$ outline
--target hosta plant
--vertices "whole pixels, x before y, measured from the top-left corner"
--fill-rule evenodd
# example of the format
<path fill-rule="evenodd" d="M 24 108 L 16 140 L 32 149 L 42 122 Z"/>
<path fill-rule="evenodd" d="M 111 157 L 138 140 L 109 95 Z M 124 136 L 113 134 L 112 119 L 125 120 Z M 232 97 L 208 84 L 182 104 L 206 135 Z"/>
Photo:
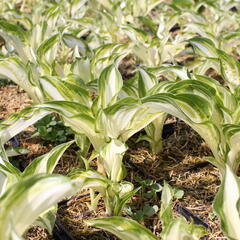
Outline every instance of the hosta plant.
<path fill-rule="evenodd" d="M 100 35 L 104 37 L 105 41 L 118 42 L 124 41 L 126 38 L 126 33 L 122 30 L 121 26 L 129 23 L 133 24 L 138 27 L 141 23 L 139 20 L 140 17 L 146 17 L 151 11 L 153 9 L 158 5 L 159 5 L 164 1 L 160 0 L 144 0 L 139 3 L 135 1 L 130 0 L 118 1 L 100 1 L 90 0 L 90 9 L 92 8 L 97 9 L 97 16 L 99 21 L 93 25 L 97 25 L 97 32 L 101 33 Z"/>
<path fill-rule="evenodd" d="M 238 44 L 237 40 L 239 36 L 238 31 L 239 25 L 238 20 L 238 14 L 236 11 L 232 11 L 232 9 L 240 7 L 238 1 L 193 1 L 189 0 L 185 1 L 180 1 L 176 0 L 169 4 L 169 8 L 175 12 L 175 14 L 179 15 L 180 20 L 178 23 L 183 29 L 180 34 L 192 36 L 199 36 L 211 39 L 215 43 L 217 47 L 221 46 L 224 50 L 229 50 L 229 54 Z"/>
<path fill-rule="evenodd" d="M 131 183 L 127 182 L 123 182 L 117 183 L 110 180 L 105 176 L 93 170 L 82 170 L 76 169 L 69 174 L 69 177 L 76 190 L 90 189 L 91 203 L 89 207 L 95 211 L 100 197 L 103 197 L 105 202 L 107 215 L 119 215 L 127 202 L 139 189 L 135 189 Z M 0 160 L 0 179 L 1 195 L 3 195 L 16 184 L 16 183 L 40 174 L 51 174 L 63 153 L 73 142 L 72 140 L 71 142 L 65 143 L 58 146 L 53 149 L 48 153 L 35 159 L 31 164 L 27 166 L 25 170 L 21 172 L 10 163 L 3 147 L 1 145 Z M 36 224 L 46 227 L 51 233 L 55 218 L 54 215 L 55 209 L 52 207 L 38 218 Z M 52 215 L 51 219 L 49 219 L 49 215 Z"/>
<path fill-rule="evenodd" d="M 103 165 L 108 176 L 114 181 L 120 181 L 123 176 L 121 160 L 126 149 L 125 143 L 127 139 L 151 122 L 158 114 L 153 115 L 147 112 L 147 108 L 142 106 L 138 99 L 131 97 L 125 97 L 119 100 L 120 92 L 122 91 L 123 83 L 121 76 L 115 65 L 113 64 L 103 70 L 98 80 L 97 85 L 98 95 L 94 100 L 92 104 L 83 102 L 57 101 L 50 102 L 27 109 L 23 110 L 19 116 L 12 116 L 3 123 L 3 131 L 0 133 L 4 143 L 23 129 L 51 112 L 56 112 L 62 117 L 66 126 L 70 126 L 77 134 L 85 134 L 93 146 L 94 150 L 100 154 L 99 161 L 99 165 Z M 75 91 L 74 97 L 82 98 L 81 92 Z M 4 129 L 7 124 L 10 128 Z M 116 162 L 116 164 L 111 163 Z"/>
<path fill-rule="evenodd" d="M 51 234 L 55 220 L 56 203 L 62 199 L 62 198 L 70 196 L 75 193 L 78 189 L 68 178 L 58 175 L 51 175 L 58 161 L 64 152 L 73 142 L 69 142 L 56 147 L 46 154 L 37 158 L 22 172 L 11 164 L 1 143 L 0 148 L 0 208 L 1 210 L 0 219 L 6 219 L 0 230 L 0 237 L 6 239 L 12 239 L 14 235 L 16 239 L 23 239 L 21 237 L 30 225 L 34 223 L 46 227 Z M 25 209 L 28 209 L 27 215 Z M 9 227 L 7 229 L 4 224 Z"/>
<path fill-rule="evenodd" d="M 163 21 L 159 23 L 158 31 L 157 29 L 155 33 L 156 36 L 153 38 L 150 34 L 143 30 L 130 25 L 122 25 L 122 29 L 131 40 L 131 45 L 133 53 L 137 56 L 140 61 L 144 63 L 147 67 L 156 67 L 167 61 L 170 62 L 174 62 L 174 57 L 182 52 L 185 48 L 186 43 L 181 40 L 183 39 L 171 39 L 171 34 L 168 30 L 175 25 L 175 21 L 168 22 L 168 24 Z"/>
<path fill-rule="evenodd" d="M 171 81 L 178 79 L 185 80 L 189 79 L 190 75 L 188 73 L 185 69 L 178 66 L 168 65 L 164 65 L 157 68 L 151 68 L 147 70 L 139 68 L 138 74 L 136 79 L 137 83 L 137 93 L 139 97 L 145 97 L 152 94 L 152 91 L 159 86 L 157 92 L 164 92 L 169 91 L 162 84 L 158 84 L 157 76 L 163 76 Z M 166 119 L 168 115 L 166 112 L 163 112 L 145 128 L 146 135 L 143 135 L 139 137 L 138 141 L 143 140 L 148 141 L 150 145 L 152 152 L 156 153 L 160 153 L 163 149 L 162 148 L 162 136 L 163 126 Z"/>
<path fill-rule="evenodd" d="M 197 76 L 195 80 L 187 80 L 174 83 L 161 84 L 154 89 L 153 92 L 163 90 L 169 92 L 168 94 L 164 93 L 148 96 L 143 99 L 143 104 L 156 112 L 166 112 L 183 120 L 197 132 L 206 142 L 212 151 L 214 158 L 209 158 L 207 159 L 217 166 L 222 174 L 224 173 L 225 163 L 229 163 L 231 166 L 234 172 L 236 172 L 239 164 L 238 150 L 230 143 L 237 139 L 236 137 L 238 133 L 239 123 L 238 114 L 239 116 L 238 99 L 225 88 L 212 79 L 205 77 Z M 163 101 L 170 107 L 163 109 L 164 106 L 162 102 Z M 232 128 L 236 131 L 227 130 Z"/>
<path fill-rule="evenodd" d="M 0 28 L 0 34 L 5 40 L 9 46 L 5 57 L 0 60 L 0 76 L 12 80 L 26 91 L 35 103 L 43 101 L 43 95 L 40 87 L 39 78 L 42 74 L 51 73 L 51 66 L 53 63 L 57 53 L 57 49 L 59 45 L 59 32 L 55 31 L 55 25 L 58 15 L 56 15 L 56 9 L 50 9 L 46 14 L 46 15 L 40 23 L 35 25 L 35 28 L 31 29 L 31 31 L 27 32 L 20 26 L 16 24 L 10 23 L 7 20 L 1 19 Z M 49 25 L 45 26 L 47 22 Z M 38 35 L 38 38 L 34 38 Z"/>
<path fill-rule="evenodd" d="M 216 81 L 207 77 L 190 74 L 179 68 L 168 68 L 166 69 L 170 70 L 182 80 L 175 82 L 162 82 L 158 84 L 154 75 L 141 69 L 138 78 L 138 88 L 140 96 L 145 96 L 144 100 L 152 98 L 154 93 L 164 93 L 179 94 L 184 93 L 193 94 L 192 98 L 200 96 L 199 103 L 202 102 L 202 106 L 205 105 L 206 109 L 199 107 L 201 114 L 199 114 L 199 120 L 196 119 L 197 108 L 193 107 L 193 112 L 187 111 L 187 106 L 191 106 L 191 100 L 186 98 L 183 105 L 179 101 L 175 106 L 171 99 L 167 100 L 171 106 L 172 110 L 170 108 L 163 110 L 162 114 L 149 125 L 145 129 L 148 136 L 141 136 L 139 140 L 145 140 L 149 141 L 151 147 L 154 152 L 158 152 L 162 150 L 162 131 L 164 123 L 168 113 L 177 116 L 183 120 L 199 133 L 208 144 L 215 158 L 208 159 L 212 162 L 222 171 L 224 171 L 225 162 L 229 162 L 232 168 L 236 171 L 239 164 L 237 151 L 230 142 L 234 139 L 228 132 L 233 128 L 238 132 L 237 127 L 239 123 L 238 116 L 239 112 L 236 109 L 238 105 L 238 99 L 225 88 Z M 157 68 L 150 70 L 153 72 L 163 74 L 164 68 Z M 159 104 L 159 108 L 163 108 L 162 103 Z M 178 111 L 183 111 L 185 115 L 183 115 Z M 189 80 L 183 80 L 188 78 Z M 204 103 L 201 101 L 207 101 Z M 191 80 L 191 78 L 196 80 Z"/>
<path fill-rule="evenodd" d="M 6 152 L 2 144 L 0 146 L 0 173 L 1 179 L 0 184 L 1 188 L 0 189 L 0 193 L 2 194 L 10 187 L 19 181 L 19 180 L 42 173 L 47 174 L 51 174 L 65 150 L 74 142 L 72 141 L 60 145 L 55 147 L 50 152 L 35 159 L 32 163 L 27 166 L 23 172 L 22 172 L 17 168 L 12 165 L 9 160 Z"/>
<path fill-rule="evenodd" d="M 223 78 L 226 84 L 234 94 L 239 94 L 238 90 L 240 86 L 240 64 L 237 59 L 223 51 L 215 47 L 213 42 L 209 39 L 196 37 L 189 40 L 189 41 L 192 45 L 194 48 L 196 53 L 203 57 L 205 59 L 207 59 L 205 64 L 204 64 L 196 70 L 196 72 L 204 74 L 209 68 L 212 68 L 218 72 Z"/>
<path fill-rule="evenodd" d="M 65 143 L 54 148 L 48 153 L 37 158 L 25 168 L 26 169 L 22 172 L 11 164 L 1 143 L 0 148 L 0 199 L 5 199 L 1 201 L 0 208 L 4 208 L 4 204 L 8 204 L 12 202 L 12 207 L 10 204 L 8 209 L 9 213 L 3 213 L 0 218 L 6 217 L 9 219 L 6 221 L 12 224 L 12 231 L 10 230 L 7 234 L 14 234 L 15 228 L 19 223 L 12 215 L 14 210 L 12 210 L 18 206 L 15 202 L 22 201 L 23 209 L 19 209 L 19 217 L 21 217 L 21 211 L 24 211 L 24 208 L 29 208 L 29 204 L 33 204 L 34 210 L 29 210 L 29 214 L 26 218 L 27 223 L 23 222 L 24 223 L 17 231 L 17 235 L 22 234 L 31 223 L 45 227 L 51 233 L 54 226 L 55 220 L 56 205 L 54 204 L 61 200 L 64 196 L 70 196 L 78 190 L 79 190 L 69 179 L 55 175 L 55 185 L 48 185 L 48 183 L 54 175 L 51 175 L 54 169 L 65 150 L 74 142 L 72 140 L 71 142 Z M 26 201 L 26 198 L 36 197 L 34 191 L 37 194 L 44 195 L 39 200 L 33 198 L 31 202 Z M 35 206 L 39 201 L 49 201 L 49 203 L 44 206 Z M 63 185 L 68 185 L 67 195 Z M 0 234 L 4 235 L 3 230 L 0 230 Z M 43 183 L 40 181 L 43 177 Z M 14 198 L 19 198 L 19 200 L 15 200 Z M 61 187 L 63 187 L 63 191 L 61 191 Z M 14 223 L 13 218 L 16 220 Z M 22 189 L 22 192 L 18 189 Z M 38 189 L 33 191 L 32 189 Z M 18 187 L 14 186 L 18 185 Z"/>
<path fill-rule="evenodd" d="M 216 80 L 203 76 L 188 73 L 184 68 L 177 66 L 164 66 L 157 68 L 152 68 L 147 71 L 139 68 L 139 73 L 134 78 L 129 89 L 133 90 L 132 96 L 144 97 L 143 101 L 148 98 L 151 99 L 152 95 L 158 93 L 170 93 L 175 95 L 177 94 L 186 93 L 200 96 L 200 102 L 207 100 L 204 104 L 210 113 L 206 113 L 202 106 L 198 108 L 205 113 L 200 115 L 201 121 L 197 123 L 194 115 L 198 111 L 197 108 L 186 117 L 187 112 L 184 110 L 191 101 L 185 106 L 186 102 L 183 105 L 178 102 L 176 106 L 170 100 L 169 103 L 175 110 L 171 112 L 170 108 L 164 109 L 162 114 L 157 118 L 145 129 L 148 136 L 141 136 L 139 140 L 143 139 L 149 141 L 152 150 L 156 152 L 161 151 L 162 147 L 162 131 L 163 125 L 168 113 L 178 117 L 184 120 L 200 134 L 209 145 L 214 155 L 215 159 L 209 159 L 217 166 L 224 171 L 225 162 L 230 162 L 235 172 L 239 163 L 237 155 L 233 154 L 229 159 L 229 149 L 233 147 L 233 145 L 229 146 L 229 134 L 226 133 L 225 128 L 225 124 L 232 124 L 232 127 L 239 124 L 239 119 L 238 98 L 227 89 L 219 84 Z M 171 82 L 162 81 L 158 84 L 156 76 L 162 76 L 170 80 Z M 181 117 L 178 112 L 180 110 L 186 112 Z M 172 82 L 175 77 L 179 81 Z M 159 108 L 163 107 L 160 103 Z M 207 134 L 207 132 L 211 132 L 211 134 Z"/>
<path fill-rule="evenodd" d="M 62 101 L 49 102 L 29 109 L 24 110 L 21 114 L 14 119 L 10 119 L 4 122 L 6 125 L 11 124 L 13 125 L 3 129 L 1 133 L 4 139 L 8 140 L 19 123 L 23 123 L 18 130 L 22 129 L 50 112 L 56 112 L 62 116 L 66 125 L 70 126 L 76 133 L 86 135 L 96 151 L 100 154 L 99 161 L 99 165 L 102 165 L 110 178 L 115 181 L 119 181 L 122 177 L 122 166 L 121 161 L 127 146 L 123 145 L 132 135 L 145 127 L 159 117 L 166 117 L 162 113 L 167 113 L 177 117 L 183 120 L 202 136 L 212 151 L 214 158 L 209 158 L 210 161 L 219 168 L 223 175 L 226 161 L 227 161 L 235 172 L 239 164 L 236 152 L 230 154 L 232 146 L 231 141 L 231 135 L 224 130 L 226 124 L 232 124 L 238 126 L 239 122 L 238 116 L 240 111 L 236 111 L 238 99 L 225 88 L 212 79 L 200 76 L 193 76 L 197 79 L 191 80 L 185 80 L 174 82 L 161 82 L 150 89 L 146 96 L 140 99 L 135 97 L 125 97 L 118 100 L 117 96 L 120 92 L 122 87 L 121 77 L 113 64 L 103 71 L 99 79 L 99 95 L 95 100 L 91 108 L 82 104 L 72 102 Z M 163 126 L 164 121 L 161 121 L 160 130 Z M 112 164 L 114 158 L 118 164 Z M 116 85 L 112 85 L 114 79 Z M 111 90 L 111 86 L 116 87 Z M 111 84 L 107 84 L 111 80 Z"/>
<path fill-rule="evenodd" d="M 68 33 L 67 27 L 64 29 L 64 24 L 67 20 L 62 18 L 62 9 L 57 6 L 39 10 L 41 13 L 39 18 L 33 17 L 28 19 L 23 23 L 23 27 L 18 25 L 17 23 L 9 23 L 6 19 L 1 19 L 0 28 L 0 35 L 5 41 L 5 45 L 1 48 L 4 53 L 0 60 L 0 76 L 13 81 L 26 91 L 35 104 L 41 102 L 49 98 L 43 90 L 48 89 L 47 82 L 40 78 L 45 75 L 52 76 L 59 76 L 64 77 L 69 74 L 70 66 L 66 59 L 78 57 L 85 57 L 86 47 L 82 41 L 79 34 L 76 37 Z M 59 95 L 52 99 L 59 100 Z M 61 86 L 57 87 L 60 91 Z M 24 28 L 28 30 L 26 32 Z M 60 85 L 64 85 L 65 82 Z"/>
<path fill-rule="evenodd" d="M 22 179 L 7 189 L 5 193 L 0 197 L 0 219 L 2 223 L 0 227 L 0 235 L 1 239 L 11 240 L 12 239 L 20 240 L 24 239 L 23 236 L 24 233 L 37 218 L 46 211 L 63 198 L 70 196 L 76 192 L 76 188 L 72 182 L 66 177 L 58 175 L 43 174 L 40 174 Z"/>

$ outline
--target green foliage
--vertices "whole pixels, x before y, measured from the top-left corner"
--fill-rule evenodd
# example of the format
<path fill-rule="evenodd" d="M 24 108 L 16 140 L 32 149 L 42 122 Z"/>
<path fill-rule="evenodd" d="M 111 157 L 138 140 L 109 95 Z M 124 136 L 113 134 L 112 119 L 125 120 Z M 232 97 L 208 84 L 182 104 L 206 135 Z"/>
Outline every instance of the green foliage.
<path fill-rule="evenodd" d="M 5 86 L 12 84 L 14 84 L 12 82 L 7 79 L 1 78 L 0 79 L 0 87 Z"/>
<path fill-rule="evenodd" d="M 158 199 L 158 195 L 167 187 L 163 188 L 159 183 L 156 183 L 156 181 L 149 179 L 143 180 L 142 178 L 138 177 L 137 176 L 136 181 L 141 185 L 140 194 L 140 198 L 143 199 L 154 199 L 156 202 Z M 141 209 L 136 209 L 135 205 L 129 204 L 125 207 L 125 212 L 135 220 L 137 221 L 141 221 L 154 215 L 159 211 L 159 209 L 157 205 L 149 205 L 149 204 L 145 202 L 141 205 Z M 172 191 L 174 198 L 179 199 L 183 197 L 184 193 L 182 190 L 174 188 Z"/>
<path fill-rule="evenodd" d="M 32 136 L 32 137 L 39 136 L 44 140 L 52 142 L 58 144 L 56 143 L 61 143 L 65 142 L 70 139 L 73 138 L 73 132 L 69 127 L 65 127 L 62 120 L 57 116 L 53 115 L 47 115 L 47 116 L 43 118 L 33 125 L 36 129 L 36 131 Z"/>
<path fill-rule="evenodd" d="M 26 91 L 34 104 L 18 113 L 10 116 L 0 124 L 0 183 L 2 196 L 0 200 L 4 205 L 0 212 L 0 218 L 6 220 L 6 224 L 0 229 L 1 239 L 19 239 L 25 229 L 39 215 L 43 225 L 51 230 L 51 220 L 56 208 L 42 209 L 27 220 L 26 224 L 19 230 L 20 222 L 19 218 L 13 219 L 13 213 L 20 214 L 17 203 L 12 198 L 17 196 L 23 208 L 28 207 L 24 200 L 35 186 L 43 184 L 43 190 L 40 195 L 48 192 L 44 179 L 54 179 L 57 190 L 65 180 L 69 188 L 89 189 L 91 197 L 91 209 L 95 210 L 100 197 L 104 198 L 108 215 L 120 215 L 126 204 L 139 189 L 135 189 L 131 183 L 122 181 L 126 174 L 122 159 L 128 148 L 126 144 L 127 140 L 142 129 L 147 133 L 139 137 L 138 141 L 145 140 L 149 142 L 152 152 L 157 153 L 163 152 L 162 135 L 164 123 L 169 114 L 183 120 L 203 138 L 211 150 L 214 156 L 206 158 L 220 170 L 222 183 L 213 206 L 221 221 L 222 227 L 229 239 L 238 239 L 239 213 L 239 180 L 236 175 L 240 161 L 239 143 L 240 139 L 240 65 L 237 59 L 240 53 L 239 1 L 179 0 L 166 1 L 158 0 L 125 0 L 121 1 L 101 0 L 84 0 L 28 1 L 22 1 L 18 10 L 14 0 L 1 0 L 0 5 L 0 85 L 4 79 L 12 81 Z M 73 135 L 79 148 L 79 158 L 84 162 L 86 170 L 75 170 L 69 175 L 71 182 L 66 178 L 38 174 L 51 174 L 60 157 L 71 142 L 59 145 L 47 154 L 34 160 L 22 173 L 8 161 L 8 157 L 24 152 L 24 149 L 5 149 L 1 145 L 34 123 L 37 131 L 34 135 L 56 143 L 64 142 Z M 161 239 L 199 239 L 204 233 L 203 228 L 188 223 L 182 218 L 173 219 L 172 208 L 173 198 L 180 198 L 184 193 L 180 190 L 175 190 L 165 183 L 164 187 L 153 181 L 139 179 L 142 197 L 157 199 L 159 191 L 163 195 L 159 216 L 162 223 Z M 109 231 L 124 239 L 157 239 L 151 232 L 131 219 L 119 217 L 90 220 L 88 223 Z M 158 206 L 143 204 L 140 209 L 129 208 L 129 214 L 138 221 L 158 213 Z M 124 81 L 120 72 L 126 61 L 126 55 L 135 61 L 132 79 Z M 97 157 L 98 170 L 102 173 L 91 170 L 90 162 Z M 221 83 L 205 75 L 214 70 Z M 236 191 L 229 193 L 229 185 L 233 186 Z M 60 192 L 54 203 L 62 197 Z M 22 189 L 21 194 L 17 194 L 17 188 Z M 36 204 L 34 198 L 30 204 Z M 90 157 L 91 145 L 93 150 Z"/>
<path fill-rule="evenodd" d="M 162 187 L 159 183 L 155 183 L 157 182 L 150 179 L 148 179 L 144 180 L 138 177 L 137 176 L 136 180 L 141 186 L 142 187 L 141 191 L 142 193 L 142 197 L 145 197 L 149 199 L 155 198 L 153 199 L 157 200 L 157 193 L 161 192 L 162 191 Z"/>
<path fill-rule="evenodd" d="M 151 217 L 157 213 L 159 209 L 157 205 L 152 205 L 152 206 L 146 203 L 145 203 L 141 209 L 137 210 L 131 205 L 129 205 L 124 209 L 129 216 L 131 216 L 131 218 L 139 222 L 148 218 Z"/>

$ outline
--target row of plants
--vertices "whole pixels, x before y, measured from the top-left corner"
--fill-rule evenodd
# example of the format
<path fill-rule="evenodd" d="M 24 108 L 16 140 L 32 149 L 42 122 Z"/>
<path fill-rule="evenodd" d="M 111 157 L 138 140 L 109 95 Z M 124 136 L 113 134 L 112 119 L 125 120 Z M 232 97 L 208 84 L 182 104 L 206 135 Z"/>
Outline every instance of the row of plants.
<path fill-rule="evenodd" d="M 239 213 L 240 181 L 237 175 L 240 159 L 240 64 L 237 58 L 239 54 L 239 1 L 234 1 L 148 0 L 141 1 L 131 0 L 117 1 L 103 0 L 99 1 L 87 0 L 24 1 L 17 7 L 15 1 L 4 1 L 0 2 L 0 35 L 3 41 L 0 51 L 0 77 L 14 82 L 27 92 L 32 101 L 31 106 L 1 122 L 0 129 L 0 210 L 0 217 L 3 223 L 0 227 L 0 239 L 20 239 L 29 226 L 34 223 L 46 227 L 51 234 L 53 226 L 58 202 L 65 197 L 70 197 L 81 190 L 88 189 L 91 197 L 91 210 L 96 210 L 100 198 L 104 199 L 106 212 L 110 217 L 88 220 L 86 224 L 112 232 L 121 239 L 159 239 L 135 220 L 122 216 L 126 204 L 139 189 L 130 182 L 123 181 L 127 174 L 123 161 L 123 157 L 128 148 L 126 141 L 144 128 L 146 134 L 139 137 L 138 141 L 147 140 L 153 153 L 163 152 L 162 141 L 162 132 L 165 121 L 169 114 L 182 120 L 198 133 L 204 140 L 212 151 L 212 156 L 205 158 L 220 170 L 221 185 L 214 201 L 214 210 L 221 221 L 221 226 L 227 237 L 234 240 L 240 239 L 240 217 Z M 61 118 L 62 124 L 71 129 L 74 140 L 57 146 L 48 153 L 37 158 L 22 172 L 9 162 L 10 150 L 4 148 L 4 144 L 29 126 L 54 113 Z M 207 233 L 203 227 L 189 223 L 184 218 L 173 218 L 172 202 L 176 192 L 171 186 L 165 183 L 162 191 L 159 215 L 162 225 L 161 239 L 198 239 Z M 84 162 L 85 169 L 75 169 L 66 176 L 52 174 L 54 169 L 63 153 L 74 142 L 79 146 L 79 159 Z M 126 56 L 135 59 L 135 67 L 133 76 L 124 80 L 120 69 Z M 221 83 L 206 74 L 211 68 L 224 79 Z M 182 66 L 179 61 L 187 55 L 191 55 L 193 59 Z M 91 162 L 97 158 L 97 171 L 92 169 Z M 56 125 L 53 119 L 52 125 Z"/>

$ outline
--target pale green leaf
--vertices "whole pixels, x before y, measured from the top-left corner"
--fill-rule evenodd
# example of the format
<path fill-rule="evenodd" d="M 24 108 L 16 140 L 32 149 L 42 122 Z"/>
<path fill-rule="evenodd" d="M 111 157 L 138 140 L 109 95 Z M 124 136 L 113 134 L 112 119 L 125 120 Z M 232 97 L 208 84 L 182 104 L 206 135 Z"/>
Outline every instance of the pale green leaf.
<path fill-rule="evenodd" d="M 0 218 L 1 222 L 0 231 L 0 239 L 12 239 L 11 236 L 13 234 L 20 237 L 24 232 L 35 220 L 39 215 L 48 209 L 54 204 L 61 200 L 64 197 L 69 196 L 76 192 L 76 189 L 73 183 L 71 183 L 69 179 L 63 176 L 53 175 L 37 175 L 30 178 L 25 179 L 20 181 L 7 190 L 4 194 L 0 199 Z"/>
<path fill-rule="evenodd" d="M 121 139 L 124 142 L 130 137 L 137 132 L 142 129 L 159 116 L 156 114 L 149 113 L 146 107 L 141 104 L 139 100 L 132 98 L 128 97 L 123 99 L 119 101 L 115 104 L 105 109 L 101 117 L 101 125 L 103 128 L 106 136 L 117 139 Z"/>
<path fill-rule="evenodd" d="M 215 198 L 214 205 L 214 210 L 217 214 L 219 217 L 221 221 L 221 227 L 222 229 L 228 237 L 228 238 L 232 240 L 236 240 L 240 239 L 240 233 L 239 229 L 240 223 L 240 215 L 238 206 L 240 199 L 240 182 L 239 177 L 236 176 L 228 165 L 226 167 L 226 172 L 219 190 Z"/>
<path fill-rule="evenodd" d="M 59 34 L 54 34 L 54 35 L 48 38 L 40 44 L 40 45 L 37 50 L 37 55 L 40 61 L 42 61 L 51 64 L 54 60 L 56 56 L 57 52 L 58 45 L 59 39 Z"/>
<path fill-rule="evenodd" d="M 120 141 L 115 139 L 112 139 L 111 141 L 101 148 L 100 155 L 102 159 L 104 167 L 107 173 L 109 178 L 113 181 L 115 181 L 117 182 L 121 180 L 123 176 L 122 167 L 122 160 L 125 153 L 127 149 L 126 145 Z"/>
<path fill-rule="evenodd" d="M 120 197 L 115 205 L 114 210 L 114 216 L 116 216 L 120 215 L 126 203 L 139 191 L 141 187 L 134 189 L 134 186 L 130 183 L 126 183 L 128 184 L 124 184 L 128 186 L 130 185 L 130 189 L 129 190 L 129 186 L 127 190 L 126 189 L 124 194 L 124 192 L 121 188 L 120 192 Z M 122 182 L 121 185 L 123 185 Z"/>
<path fill-rule="evenodd" d="M 181 218 L 177 218 L 177 219 L 172 220 L 168 227 L 167 228 L 161 236 L 162 238 L 160 239 L 165 240 L 170 240 L 175 239 L 182 240 L 189 239 L 194 240 L 198 240 L 202 237 L 207 234 L 207 233 L 203 227 L 199 225 L 188 224 L 185 219 Z"/>
<path fill-rule="evenodd" d="M 70 48 L 75 48 L 76 46 L 78 50 L 81 55 L 82 56 L 86 56 L 87 50 L 87 46 L 84 41 L 83 41 L 79 38 L 70 34 L 63 34 L 62 39 L 65 44 Z"/>
<path fill-rule="evenodd" d="M 48 100 L 61 100 L 77 102 L 83 104 L 87 106 L 90 106 L 92 101 L 91 100 L 89 94 L 89 92 L 85 89 L 67 80 L 69 79 L 63 80 L 57 77 L 47 76 L 43 77 L 41 77 L 39 81 L 40 81 L 42 88 Z"/>
<path fill-rule="evenodd" d="M 86 83 L 87 83 L 91 81 L 91 72 L 90 61 L 87 57 L 84 57 L 80 58 L 76 58 L 76 59 L 71 66 L 72 72 L 77 75 Z"/>
<path fill-rule="evenodd" d="M 135 221 L 127 218 L 121 217 L 110 217 L 106 218 L 101 218 L 93 219 L 85 221 L 87 225 L 96 227 L 110 232 L 115 235 L 119 238 L 123 240 L 156 240 L 158 239 L 153 233 Z"/>
<path fill-rule="evenodd" d="M 12 157 L 20 155 L 26 154 L 30 152 L 29 150 L 23 147 L 9 147 L 6 149 L 6 153 L 8 157 Z"/>
<path fill-rule="evenodd" d="M 40 103 L 43 99 L 42 93 L 39 91 L 39 87 L 35 84 L 33 84 L 29 78 L 27 69 L 26 65 L 24 65 L 18 57 L 8 57 L 10 58 L 0 60 L 0 77 L 5 78 L 11 80 L 24 89 L 35 103 Z"/>
<path fill-rule="evenodd" d="M 218 54 L 217 49 L 213 42 L 209 39 L 201 37 L 195 37 L 189 40 L 189 41 L 193 46 L 197 54 L 201 55 L 199 56 L 204 56 L 210 58 L 218 58 Z"/>
<path fill-rule="evenodd" d="M 233 171 L 235 173 L 237 172 L 239 167 L 240 161 L 240 150 L 239 146 L 240 140 L 240 125 L 228 124 L 223 126 L 223 132 L 225 135 L 227 142 L 229 146 L 229 151 L 227 157 L 227 162 L 229 166 Z"/>
<path fill-rule="evenodd" d="M 155 85 L 158 83 L 156 76 L 148 72 L 143 69 L 139 68 L 138 85 L 139 96 L 142 97 L 146 96 L 147 92 Z"/>
<path fill-rule="evenodd" d="M 10 115 L 10 117 L 1 123 L 0 128 L 0 137 L 3 143 L 7 142 L 10 139 L 15 136 L 26 128 L 33 124 L 51 112 L 44 110 L 36 110 L 38 109 L 33 110 L 32 108 L 27 108 L 23 110 L 18 114 Z"/>
<path fill-rule="evenodd" d="M 106 191 L 108 186 L 111 181 L 105 177 L 105 176 L 98 172 L 93 170 L 83 170 L 75 169 L 68 175 L 71 180 L 77 185 L 79 189 L 93 189 L 93 190 L 98 192 L 101 193 L 102 196 L 106 196 Z"/>
<path fill-rule="evenodd" d="M 26 177 L 41 173 L 52 173 L 59 160 L 65 151 L 73 142 L 74 141 L 69 141 L 71 142 L 64 143 L 55 147 L 49 152 L 33 160 L 33 162 L 27 166 L 22 174 L 22 177 Z"/>
<path fill-rule="evenodd" d="M 121 89 L 123 84 L 122 78 L 120 73 L 114 64 L 111 65 L 103 70 L 100 76 L 98 81 L 99 91 L 100 98 L 99 99 L 102 107 L 104 108 L 111 104 L 115 103 L 116 100 L 119 92 L 120 92 Z"/>
<path fill-rule="evenodd" d="M 40 215 L 34 223 L 34 225 L 40 226 L 46 229 L 47 229 L 48 233 L 52 234 L 53 229 L 55 225 L 56 216 L 57 212 L 57 208 L 58 208 L 57 204 L 54 205 Z"/>
<path fill-rule="evenodd" d="M 29 61 L 36 62 L 36 57 L 34 53 L 32 48 L 29 46 L 28 39 L 28 35 L 27 31 L 24 31 L 19 25 L 10 23 L 6 20 L 2 19 L 0 21 L 0 35 L 7 41 L 8 45 L 13 46 L 13 47 L 18 54 L 20 58 L 23 62 L 25 64 Z"/>
<path fill-rule="evenodd" d="M 221 66 L 221 72 L 224 79 L 228 84 L 228 87 L 229 85 L 231 91 L 234 92 L 235 89 L 240 86 L 240 63 L 233 57 L 229 55 L 224 52 L 219 50 L 218 53 Z"/>

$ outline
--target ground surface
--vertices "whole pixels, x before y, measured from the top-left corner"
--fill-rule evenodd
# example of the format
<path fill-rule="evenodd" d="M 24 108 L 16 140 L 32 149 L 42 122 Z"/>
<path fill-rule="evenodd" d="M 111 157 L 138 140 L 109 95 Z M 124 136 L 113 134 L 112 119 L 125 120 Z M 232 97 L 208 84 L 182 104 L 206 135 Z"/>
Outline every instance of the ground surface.
<path fill-rule="evenodd" d="M 174 202 L 174 211 L 176 215 L 180 215 L 176 210 L 176 204 L 178 203 L 191 211 L 209 225 L 209 233 L 204 239 L 214 240 L 215 239 L 226 239 L 220 229 L 218 220 L 214 215 L 212 211 L 212 203 L 220 183 L 218 170 L 210 164 L 206 164 L 203 158 L 212 154 L 201 138 L 190 128 L 185 123 L 170 117 L 171 127 L 170 131 L 164 140 L 164 148 L 162 154 L 158 155 L 151 154 L 148 144 L 145 142 L 135 143 L 138 136 L 133 136 L 128 142 L 129 149 L 124 159 L 125 164 L 128 172 L 126 180 L 131 180 L 137 187 L 139 184 L 133 180 L 138 176 L 144 179 L 152 179 L 161 184 L 166 180 L 171 185 L 185 191 L 183 199 Z M 88 239 L 97 240 L 108 239 L 113 240 L 117 238 L 105 232 L 94 229 L 86 228 L 82 220 L 94 217 L 105 216 L 104 207 L 100 204 L 97 213 L 88 210 L 87 203 L 91 202 L 86 192 L 76 195 L 69 201 L 64 203 L 59 206 L 57 218 L 60 222 L 70 233 L 76 239 Z M 12 85 L 9 85 L 0 87 L 0 118 L 4 119 L 10 114 L 18 111 L 29 104 L 29 100 L 26 94 L 19 87 Z M 42 141 L 41 138 L 31 138 L 35 128 L 31 127 L 24 132 L 18 135 L 21 146 L 27 147 L 31 152 L 27 155 L 18 157 L 14 160 L 18 162 L 20 169 L 24 169 L 34 158 L 49 151 L 53 146 L 53 144 Z M 75 151 L 76 147 L 72 146 L 64 155 L 55 169 L 56 173 L 66 174 L 74 168 L 80 167 L 80 163 L 77 158 Z M 30 240 L 41 240 L 56 239 L 47 234 L 45 230 L 39 227 L 32 227 L 25 236 Z M 148 203 L 151 205 L 159 205 L 160 200 L 160 196 L 154 199 L 141 198 L 141 190 L 131 201 L 137 209 L 141 209 L 144 203 Z M 158 236 L 161 230 L 161 226 L 156 214 L 152 217 L 144 219 L 141 223 L 150 229 Z"/>

